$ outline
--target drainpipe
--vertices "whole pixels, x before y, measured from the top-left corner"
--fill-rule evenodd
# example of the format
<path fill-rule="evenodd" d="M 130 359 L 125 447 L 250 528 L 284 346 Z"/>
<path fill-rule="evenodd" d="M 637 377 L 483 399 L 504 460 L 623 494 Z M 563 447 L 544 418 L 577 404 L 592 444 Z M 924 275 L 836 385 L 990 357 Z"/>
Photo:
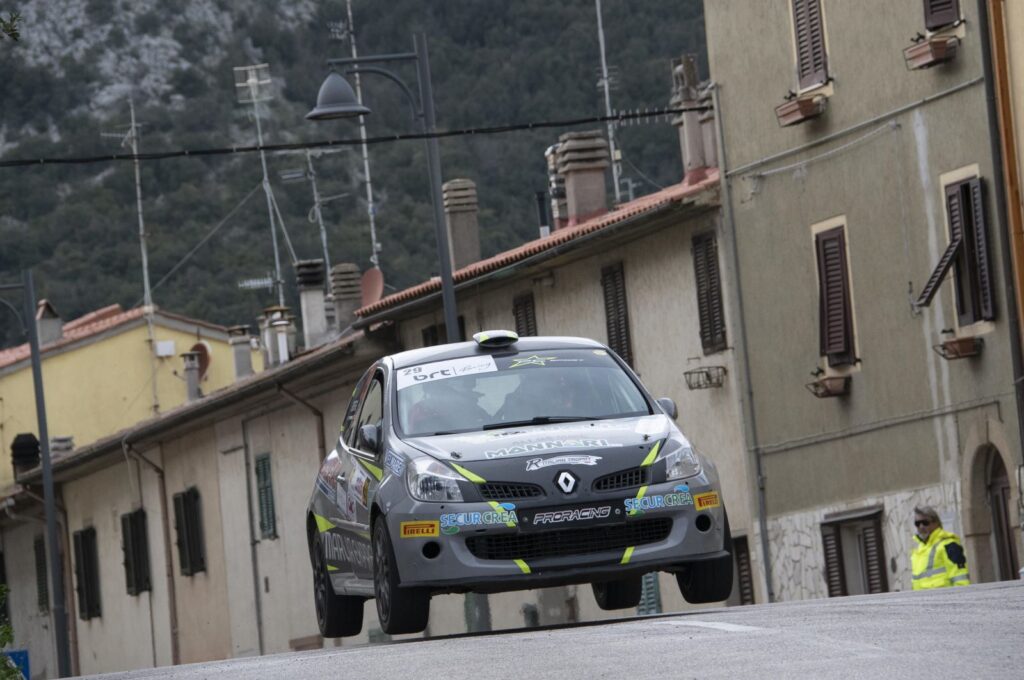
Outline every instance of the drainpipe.
<path fill-rule="evenodd" d="M 254 602 L 258 641 L 258 647 L 260 656 L 264 655 L 264 642 L 261 593 L 260 592 L 260 575 L 257 546 L 259 542 L 256 537 L 253 521 L 253 499 L 251 477 L 252 473 L 251 452 L 247 427 L 249 422 L 265 414 L 259 414 L 242 420 L 243 449 L 247 506 L 247 523 L 249 531 L 251 560 L 254 592 Z"/>
<path fill-rule="evenodd" d="M 993 74 L 992 51 L 988 5 L 988 0 L 978 0 L 979 30 L 983 60 L 987 114 L 994 178 L 994 193 L 998 222 L 997 231 L 1002 252 L 1003 278 L 1010 333 L 1013 380 L 1017 410 L 1019 446 L 1024 447 L 1024 358 L 1022 354 L 1020 320 L 1018 314 L 1017 292 L 1014 285 L 1014 271 L 1009 232 L 1007 202 L 1005 187 L 1004 159 L 999 132 L 999 116 Z M 1005 121 L 1008 126 L 1012 121 Z"/>
<path fill-rule="evenodd" d="M 748 450 L 754 454 L 758 501 L 758 517 L 768 602 L 775 602 L 766 511 L 766 481 L 763 469 L 763 458 L 758 439 L 748 346 L 741 282 L 737 240 L 730 185 L 727 170 L 727 159 L 724 138 L 724 127 L 718 84 L 713 81 L 710 86 L 712 94 L 715 119 L 723 213 L 723 219 L 729 235 L 729 248 L 734 274 L 733 281 L 735 313 L 739 334 L 738 353 L 742 359 L 745 392 L 743 400 L 743 414 Z"/>
<path fill-rule="evenodd" d="M 125 437 L 122 441 L 122 448 L 125 456 L 131 455 L 141 462 L 145 464 L 157 474 L 159 487 L 163 538 L 165 547 L 165 565 L 168 596 L 169 619 L 171 638 L 172 664 L 176 665 L 180 664 L 179 630 L 178 625 L 176 594 L 173 571 L 173 544 L 171 539 L 165 475 L 163 469 L 150 461 L 139 452 L 135 450 Z"/>
<path fill-rule="evenodd" d="M 278 391 L 290 400 L 297 404 L 306 408 L 313 414 L 317 422 L 317 427 L 318 449 L 320 462 L 323 462 L 326 457 L 326 444 L 324 432 L 324 422 L 322 412 L 307 401 L 285 388 L 282 384 L 278 383 L 277 386 Z"/>

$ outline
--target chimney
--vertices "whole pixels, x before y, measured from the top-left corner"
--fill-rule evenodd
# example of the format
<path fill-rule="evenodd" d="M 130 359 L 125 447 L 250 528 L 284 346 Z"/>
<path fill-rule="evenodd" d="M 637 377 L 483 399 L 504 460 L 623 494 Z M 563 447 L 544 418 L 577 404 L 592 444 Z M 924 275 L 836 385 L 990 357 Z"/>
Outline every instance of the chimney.
<path fill-rule="evenodd" d="M 683 157 L 684 181 L 688 183 L 695 183 L 704 179 L 707 174 L 706 169 L 708 165 L 705 157 L 702 128 L 699 110 L 699 82 L 697 72 L 696 55 L 689 54 L 672 61 L 673 93 L 670 104 L 673 109 L 694 109 L 677 115 L 672 122 L 677 128 Z"/>
<path fill-rule="evenodd" d="M 331 284 L 334 301 L 336 325 L 338 332 L 342 333 L 355 322 L 355 312 L 361 305 L 362 295 L 360 281 L 360 273 L 357 265 L 353 263 L 341 263 L 331 268 Z"/>
<path fill-rule="evenodd" d="M 542 238 L 550 235 L 551 230 L 550 221 L 548 217 L 548 205 L 547 192 L 543 191 L 539 191 L 535 193 L 538 218 L 539 233 Z"/>
<path fill-rule="evenodd" d="M 548 192 L 550 196 L 551 220 L 549 226 L 555 230 L 564 228 L 568 223 L 564 177 L 558 171 L 558 150 L 559 146 L 557 143 L 547 148 L 545 154 L 548 171 Z"/>
<path fill-rule="evenodd" d="M 327 340 L 329 332 L 325 302 L 324 288 L 325 278 L 325 265 L 322 259 L 299 261 L 295 263 L 295 268 L 299 292 L 304 344 L 306 349 L 311 349 L 322 344 Z"/>
<path fill-rule="evenodd" d="M 558 160 L 558 172 L 564 178 L 567 210 L 568 226 L 572 226 L 606 213 L 607 209 L 605 170 L 609 165 L 609 156 L 608 145 L 600 131 L 567 132 L 559 137 Z"/>
<path fill-rule="evenodd" d="M 37 303 L 36 318 L 40 347 L 59 340 L 62 336 L 63 321 L 52 305 L 48 300 L 42 299 Z"/>
<path fill-rule="evenodd" d="M 187 401 L 191 402 L 201 397 L 201 393 L 199 385 L 199 366 L 200 354 L 197 352 L 186 352 L 180 355 L 184 361 L 184 374 L 186 385 L 186 393 Z"/>
<path fill-rule="evenodd" d="M 15 478 L 21 473 L 31 470 L 39 466 L 40 462 L 40 444 L 36 436 L 31 433 L 20 433 L 15 436 L 11 445 L 11 457 Z"/>
<path fill-rule="evenodd" d="M 293 346 L 288 343 L 288 331 L 291 326 L 289 308 L 281 306 L 271 306 L 263 309 L 263 315 L 260 321 L 260 330 L 264 356 L 264 367 L 278 366 L 286 362 L 291 355 L 291 350 Z M 285 337 L 284 352 L 282 352 L 277 336 L 283 332 Z"/>
<path fill-rule="evenodd" d="M 717 141 L 715 123 L 715 117 L 716 113 L 713 108 L 713 96 L 711 84 L 707 83 L 701 90 L 699 98 L 699 107 L 704 110 L 699 115 L 699 121 L 702 132 L 702 140 L 706 165 L 711 168 L 718 168 L 717 149 Z"/>
<path fill-rule="evenodd" d="M 235 380 L 239 380 L 253 374 L 253 368 L 251 358 L 251 340 L 249 334 L 249 327 L 244 325 L 236 325 L 228 328 L 229 341 L 232 351 L 234 362 L 234 370 Z"/>
<path fill-rule="evenodd" d="M 447 227 L 449 234 L 449 245 L 453 270 L 457 270 L 481 259 L 478 218 L 478 203 L 475 183 L 468 179 L 454 179 L 443 184 L 443 200 Z"/>

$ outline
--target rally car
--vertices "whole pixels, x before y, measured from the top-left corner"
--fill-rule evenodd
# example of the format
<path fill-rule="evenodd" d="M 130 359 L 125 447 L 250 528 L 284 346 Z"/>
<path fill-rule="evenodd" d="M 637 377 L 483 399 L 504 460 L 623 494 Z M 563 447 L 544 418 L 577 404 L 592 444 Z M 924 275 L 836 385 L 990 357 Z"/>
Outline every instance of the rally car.
<path fill-rule="evenodd" d="M 640 599 L 642 574 L 655 571 L 674 572 L 685 600 L 694 603 L 721 601 L 731 593 L 733 573 L 729 527 L 716 468 L 694 448 L 673 422 L 677 409 L 671 399 L 652 399 L 631 369 L 607 347 L 590 339 L 562 337 L 518 337 L 508 330 L 477 333 L 473 341 L 418 349 L 383 357 L 368 369 L 352 393 L 336 445 L 319 469 L 308 508 L 307 525 L 318 625 L 323 637 L 355 636 L 362 628 L 364 600 L 374 598 L 382 631 L 391 634 L 420 632 L 426 626 L 433 593 L 496 592 L 590 582 L 598 605 L 606 610 L 636 607 Z"/>

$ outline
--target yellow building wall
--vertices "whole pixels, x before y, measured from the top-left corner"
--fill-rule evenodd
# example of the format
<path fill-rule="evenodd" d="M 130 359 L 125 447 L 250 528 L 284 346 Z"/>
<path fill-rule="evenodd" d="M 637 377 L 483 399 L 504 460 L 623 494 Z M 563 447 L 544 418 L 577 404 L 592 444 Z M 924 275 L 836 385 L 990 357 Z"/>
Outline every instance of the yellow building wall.
<path fill-rule="evenodd" d="M 42 368 L 49 437 L 73 436 L 75 446 L 80 447 L 154 415 L 151 364 L 147 329 L 144 324 L 95 340 L 87 340 L 73 350 L 44 355 Z M 10 445 L 17 434 L 24 432 L 38 433 L 31 365 L 26 361 L 24 367 L 0 377 L 0 489 L 14 481 L 10 461 Z M 160 413 L 170 410 L 186 401 L 186 386 L 183 376 L 183 359 L 178 355 L 189 350 L 197 341 L 195 331 L 187 332 L 159 325 L 159 316 L 154 334 L 157 341 L 174 340 L 175 356 L 156 359 L 156 383 Z M 212 330 L 199 326 L 201 340 L 208 344 L 211 360 L 207 373 L 200 385 L 204 395 L 233 383 L 234 377 L 233 352 L 227 341 L 209 337 Z M 255 352 L 252 360 L 257 370 L 263 366 Z"/>

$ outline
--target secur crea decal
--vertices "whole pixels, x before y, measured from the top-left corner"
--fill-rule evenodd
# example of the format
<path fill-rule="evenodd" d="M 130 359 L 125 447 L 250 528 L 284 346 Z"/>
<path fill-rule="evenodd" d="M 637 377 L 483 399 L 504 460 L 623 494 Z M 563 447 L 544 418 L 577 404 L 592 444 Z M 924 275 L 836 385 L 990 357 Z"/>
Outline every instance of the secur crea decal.
<path fill-rule="evenodd" d="M 538 458 L 527 460 L 526 467 L 526 471 L 535 471 L 552 466 L 561 465 L 581 465 L 594 466 L 602 459 L 600 456 L 582 455 L 569 455 L 567 456 L 559 456 L 547 459 Z"/>
<path fill-rule="evenodd" d="M 694 497 L 695 507 L 699 510 L 714 508 L 720 507 L 720 501 L 718 491 L 710 491 L 704 493 L 696 494 Z"/>
<path fill-rule="evenodd" d="M 402 538 L 416 538 L 437 537 L 439 534 L 439 522 L 435 520 L 427 521 L 408 521 L 400 523 L 400 534 Z"/>
<path fill-rule="evenodd" d="M 566 439 L 564 440 L 551 440 L 525 443 L 484 452 L 485 457 L 489 459 L 517 456 L 532 453 L 553 450 L 588 448 L 597 448 L 617 446 L 604 439 Z"/>
<path fill-rule="evenodd" d="M 660 495 L 653 495 L 640 498 L 626 498 L 623 502 L 628 513 L 632 514 L 669 507 L 675 507 L 690 506 L 694 505 L 694 499 L 687 490 L 686 492 L 678 492 Z"/>
<path fill-rule="evenodd" d="M 386 455 L 383 466 L 395 476 L 400 476 L 404 473 L 405 467 L 405 459 L 401 455 L 389 450 Z"/>
<path fill-rule="evenodd" d="M 460 528 L 468 527 L 504 525 L 519 523 L 515 510 L 515 505 L 511 503 L 502 503 L 499 510 L 479 512 L 469 512 L 442 514 L 440 518 L 441 532 L 447 535 L 451 535 L 459 532 Z"/>

